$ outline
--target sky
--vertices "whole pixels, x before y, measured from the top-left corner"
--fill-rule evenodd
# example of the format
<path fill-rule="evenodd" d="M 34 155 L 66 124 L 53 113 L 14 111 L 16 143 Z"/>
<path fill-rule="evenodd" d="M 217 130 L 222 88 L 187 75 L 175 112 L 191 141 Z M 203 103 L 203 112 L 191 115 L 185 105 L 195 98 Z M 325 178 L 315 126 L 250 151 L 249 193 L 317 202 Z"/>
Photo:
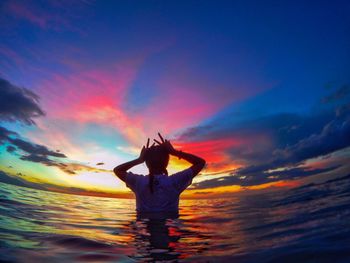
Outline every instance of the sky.
<path fill-rule="evenodd" d="M 270 190 L 296 186 L 349 174 L 350 137 L 350 3 L 346 1 L 180 1 L 28 1 L 6 0 L 0 2 L 0 182 L 46 190 L 80 194 L 131 197 L 130 191 L 111 171 L 118 164 L 137 158 L 148 137 L 155 138 L 159 131 L 178 149 L 203 157 L 207 163 L 205 169 L 194 179 L 191 187 L 183 194 L 194 197 L 213 197 L 260 189 Z M 189 167 L 185 161 L 172 158 L 168 169 L 170 174 Z M 147 167 L 143 164 L 131 169 L 134 173 L 147 174 Z"/>

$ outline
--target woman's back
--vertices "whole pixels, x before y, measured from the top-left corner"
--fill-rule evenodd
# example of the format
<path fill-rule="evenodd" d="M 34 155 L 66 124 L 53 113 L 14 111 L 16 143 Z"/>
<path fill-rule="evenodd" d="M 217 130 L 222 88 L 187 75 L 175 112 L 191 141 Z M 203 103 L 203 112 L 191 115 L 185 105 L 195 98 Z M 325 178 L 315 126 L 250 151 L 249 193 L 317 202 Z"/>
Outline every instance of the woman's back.
<path fill-rule="evenodd" d="M 184 191 L 192 182 L 193 177 L 197 175 L 202 170 L 205 165 L 205 160 L 192 154 L 177 150 L 171 145 L 170 141 L 166 140 L 158 132 L 161 142 L 154 140 L 158 145 L 149 147 L 149 138 L 146 145 L 142 149 L 138 158 L 120 165 L 113 169 L 114 173 L 135 193 L 136 199 L 136 210 L 140 213 L 156 212 L 155 214 L 167 212 L 178 213 L 179 197 L 182 191 Z M 193 165 L 188 168 L 175 174 L 168 176 L 167 168 L 170 155 L 177 157 L 186 161 Z M 144 176 L 127 171 L 136 165 L 142 164 L 144 161 L 149 169 L 149 175 Z"/>
<path fill-rule="evenodd" d="M 128 172 L 125 178 L 126 185 L 135 193 L 136 199 L 136 210 L 139 212 L 178 212 L 179 196 L 192 182 L 193 176 L 193 172 L 191 168 L 189 168 L 169 176 L 165 174 L 154 175 L 153 186 L 153 193 L 150 189 L 148 176 L 141 175 Z"/>

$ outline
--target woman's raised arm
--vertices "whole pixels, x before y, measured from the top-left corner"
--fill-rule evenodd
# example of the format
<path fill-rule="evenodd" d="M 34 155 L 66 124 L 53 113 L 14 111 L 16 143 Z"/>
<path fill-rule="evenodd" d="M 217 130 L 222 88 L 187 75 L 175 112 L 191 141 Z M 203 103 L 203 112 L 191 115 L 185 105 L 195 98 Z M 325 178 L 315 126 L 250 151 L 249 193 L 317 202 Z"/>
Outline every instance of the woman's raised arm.
<path fill-rule="evenodd" d="M 128 162 L 122 164 L 117 166 L 113 169 L 113 172 L 123 181 L 125 181 L 125 176 L 127 172 L 127 170 L 131 169 L 131 168 L 144 162 L 146 153 L 149 148 L 149 137 L 147 141 L 146 148 L 144 145 L 141 151 L 140 155 L 138 158 Z"/>

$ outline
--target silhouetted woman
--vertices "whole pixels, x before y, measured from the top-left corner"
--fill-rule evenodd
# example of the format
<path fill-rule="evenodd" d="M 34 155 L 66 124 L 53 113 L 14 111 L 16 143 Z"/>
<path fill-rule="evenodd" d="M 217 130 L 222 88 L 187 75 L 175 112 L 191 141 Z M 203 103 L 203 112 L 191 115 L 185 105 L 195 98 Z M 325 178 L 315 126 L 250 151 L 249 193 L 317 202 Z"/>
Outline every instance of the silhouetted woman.
<path fill-rule="evenodd" d="M 205 165 L 205 160 L 192 154 L 186 153 L 175 149 L 168 140 L 164 140 L 158 132 L 161 142 L 154 140 L 158 145 L 153 145 L 149 148 L 149 138 L 146 145 L 142 147 L 140 155 L 137 159 L 122 164 L 114 168 L 114 173 L 135 193 L 136 199 L 136 209 L 138 213 L 144 214 L 157 212 L 157 214 L 164 214 L 165 216 L 169 213 L 178 213 L 179 195 L 192 183 L 192 179 L 202 170 Z M 169 176 L 167 170 L 169 159 L 169 154 L 185 160 L 192 164 L 189 168 Z M 145 161 L 150 173 L 145 176 L 126 171 L 135 166 L 142 163 Z"/>

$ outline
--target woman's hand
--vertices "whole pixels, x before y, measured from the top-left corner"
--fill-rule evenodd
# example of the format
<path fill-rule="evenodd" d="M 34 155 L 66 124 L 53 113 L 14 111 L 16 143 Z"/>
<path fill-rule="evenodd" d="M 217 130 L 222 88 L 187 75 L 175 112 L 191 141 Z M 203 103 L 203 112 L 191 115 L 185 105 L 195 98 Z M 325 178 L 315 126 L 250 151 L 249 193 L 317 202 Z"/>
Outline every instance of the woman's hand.
<path fill-rule="evenodd" d="M 158 133 L 161 142 L 155 139 L 154 140 L 157 144 L 162 146 L 166 148 L 169 154 L 176 156 L 180 159 L 183 159 L 192 164 L 192 166 L 190 167 L 192 171 L 193 177 L 197 175 L 203 168 L 205 166 L 206 162 L 205 160 L 199 157 L 192 154 L 176 150 L 171 144 L 169 140 L 164 140 L 160 133 Z"/>
<path fill-rule="evenodd" d="M 172 145 L 169 140 L 164 140 L 160 133 L 158 131 L 158 134 L 160 138 L 161 142 L 157 141 L 159 140 L 154 139 L 155 142 L 160 145 L 164 146 L 167 150 L 169 154 L 172 154 L 176 152 L 175 148 Z"/>
<path fill-rule="evenodd" d="M 147 147 L 143 146 L 143 148 L 141 150 L 140 154 L 138 158 L 138 159 L 140 162 L 144 162 L 145 161 L 145 157 L 147 152 L 149 148 L 149 143 L 150 139 L 148 138 L 146 146 Z"/>

